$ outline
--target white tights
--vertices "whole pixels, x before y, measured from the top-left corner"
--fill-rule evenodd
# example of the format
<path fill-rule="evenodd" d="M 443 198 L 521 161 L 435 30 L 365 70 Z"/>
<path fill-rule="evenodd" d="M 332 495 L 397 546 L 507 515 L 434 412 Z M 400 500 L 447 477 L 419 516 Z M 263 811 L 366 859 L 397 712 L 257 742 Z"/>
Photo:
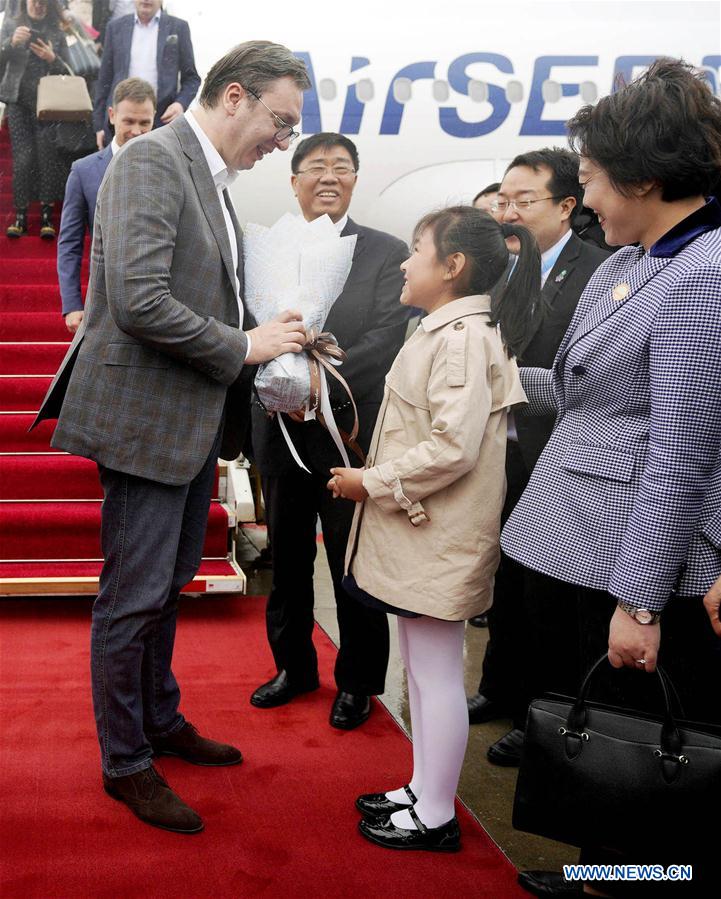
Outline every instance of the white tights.
<path fill-rule="evenodd" d="M 430 828 L 441 826 L 454 817 L 454 799 L 468 740 L 469 724 L 463 673 L 464 622 L 445 621 L 428 617 L 412 618 L 399 617 L 399 641 L 401 654 L 406 668 L 413 743 L 413 774 L 409 784 L 418 801 L 414 808 L 422 823 Z M 393 813 L 391 820 L 398 827 L 416 829 L 407 810 Z M 408 804 L 407 794 L 402 788 L 385 794 L 390 800 Z"/>

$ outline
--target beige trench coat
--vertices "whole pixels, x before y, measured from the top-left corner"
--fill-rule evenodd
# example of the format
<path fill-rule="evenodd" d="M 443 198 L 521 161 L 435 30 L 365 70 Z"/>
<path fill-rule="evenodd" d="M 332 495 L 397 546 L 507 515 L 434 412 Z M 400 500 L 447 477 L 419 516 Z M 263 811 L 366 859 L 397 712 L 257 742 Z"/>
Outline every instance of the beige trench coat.
<path fill-rule="evenodd" d="M 493 579 L 499 560 L 500 515 L 505 495 L 505 454 L 508 408 L 526 401 L 515 362 L 507 357 L 497 328 L 489 327 L 490 297 L 477 295 L 456 299 L 427 316 L 400 352 L 386 378 L 385 391 L 362 479 L 370 497 L 356 507 L 346 558 L 346 568 L 363 590 L 396 607 L 447 620 L 463 620 L 483 612 L 491 605 Z"/>

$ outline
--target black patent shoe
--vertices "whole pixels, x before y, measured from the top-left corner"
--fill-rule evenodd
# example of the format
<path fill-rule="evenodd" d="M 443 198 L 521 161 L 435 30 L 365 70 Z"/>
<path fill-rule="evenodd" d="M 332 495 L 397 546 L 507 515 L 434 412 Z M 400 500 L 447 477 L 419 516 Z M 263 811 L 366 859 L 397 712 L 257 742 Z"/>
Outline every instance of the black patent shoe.
<path fill-rule="evenodd" d="M 358 828 L 363 836 L 372 843 L 390 849 L 424 849 L 429 852 L 457 852 L 461 847 L 461 830 L 455 815 L 447 823 L 437 827 L 426 827 L 412 807 L 407 810 L 418 830 L 407 830 L 402 827 L 396 827 L 390 818 L 362 818 L 358 823 Z"/>
<path fill-rule="evenodd" d="M 445 852 L 457 851 L 460 847 L 460 830 L 457 818 L 455 816 L 448 822 L 440 827 L 428 828 L 420 821 L 414 809 L 411 807 L 407 809 L 418 830 L 412 830 L 396 827 L 388 816 L 383 818 L 363 819 L 359 822 L 359 830 L 366 839 L 378 845 L 391 849 Z"/>
<path fill-rule="evenodd" d="M 16 215 L 15 222 L 7 227 L 6 232 L 7 237 L 15 239 L 27 234 L 27 214 L 25 210 L 17 210 Z"/>
<path fill-rule="evenodd" d="M 40 238 L 47 240 L 53 240 L 56 236 L 56 231 L 52 223 L 51 217 L 52 215 L 52 206 L 48 205 L 43 205 L 41 211 L 41 219 Z"/>
<path fill-rule="evenodd" d="M 406 809 L 417 802 L 417 798 L 408 785 L 404 785 L 403 789 L 406 793 L 409 799 L 409 803 L 399 803 L 388 799 L 385 793 L 363 794 L 356 799 L 356 808 L 366 817 L 372 818 L 381 817 L 388 817 L 395 812 Z"/>

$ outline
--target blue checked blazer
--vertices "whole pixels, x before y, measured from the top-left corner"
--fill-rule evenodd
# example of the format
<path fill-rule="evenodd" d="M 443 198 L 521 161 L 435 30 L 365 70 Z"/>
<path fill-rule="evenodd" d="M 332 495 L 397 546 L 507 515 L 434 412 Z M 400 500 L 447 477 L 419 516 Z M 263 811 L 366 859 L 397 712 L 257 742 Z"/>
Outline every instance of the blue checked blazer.
<path fill-rule="evenodd" d="M 201 81 L 196 69 L 189 25 L 185 20 L 161 12 L 158 29 L 157 54 L 157 68 L 158 72 L 156 126 L 161 126 L 160 118 L 170 104 L 177 101 L 187 110 L 200 87 Z M 108 134 L 107 109 L 111 105 L 114 91 L 118 83 L 129 76 L 130 59 L 135 16 L 131 14 L 109 22 L 105 34 L 101 66 L 97 80 L 94 99 L 93 126 L 96 132 L 105 129 Z"/>
<path fill-rule="evenodd" d="M 551 369 L 525 368 L 521 375 L 533 414 L 558 411 L 554 431 L 533 472 L 528 487 L 504 527 L 501 544 L 508 555 L 531 568 L 564 581 L 601 590 L 639 606 L 660 610 L 672 594 L 690 596 L 703 594 L 721 571 L 721 211 L 713 201 L 691 216 L 711 230 L 690 230 L 676 254 L 659 256 L 631 246 L 617 252 L 601 265 L 586 287 Z"/>

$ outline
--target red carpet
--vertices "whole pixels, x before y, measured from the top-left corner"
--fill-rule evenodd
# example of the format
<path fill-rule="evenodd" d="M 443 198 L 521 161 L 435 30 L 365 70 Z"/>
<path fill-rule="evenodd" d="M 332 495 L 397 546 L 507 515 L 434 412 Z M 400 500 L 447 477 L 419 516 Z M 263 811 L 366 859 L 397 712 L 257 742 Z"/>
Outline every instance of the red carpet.
<path fill-rule="evenodd" d="M 11 157 L 7 128 L 0 129 L 0 542 L 0 594 L 88 592 L 93 588 L 85 580 L 74 587 L 66 582 L 72 569 L 78 579 L 98 575 L 94 563 L 79 569 L 73 559 L 96 559 L 99 555 L 99 500 L 102 495 L 94 463 L 52 450 L 49 443 L 56 422 L 47 420 L 29 434 L 28 429 L 72 338 L 62 319 L 56 268 L 56 242 L 40 240 L 38 208 L 34 204 L 29 220 L 30 234 L 15 241 L 6 237 L 4 224 L 12 220 Z M 228 556 L 229 518 L 224 508 L 216 503 L 210 512 L 206 554 L 215 558 Z M 234 564 L 205 560 L 202 571 L 208 579 L 222 575 L 233 580 L 225 583 L 225 590 L 242 588 Z M 88 279 L 88 241 L 80 275 L 83 292 Z M 29 582 L 37 577 L 48 579 L 31 591 Z M 54 566 L 43 563 L 41 575 L 38 560 L 58 560 Z M 194 589 L 205 590 L 202 576 L 193 584 Z M 22 585 L 7 579 L 24 578 Z"/>
<path fill-rule="evenodd" d="M 101 559 L 100 536 L 101 501 L 80 501 L 14 502 L 0 502 L 0 560 Z M 218 502 L 211 504 L 203 556 L 218 558 L 226 556 L 228 551 L 227 513 Z"/>
<path fill-rule="evenodd" d="M 257 710 L 247 702 L 252 689 L 273 673 L 272 660 L 264 638 L 263 600 L 255 597 L 188 600 L 181 615 L 176 652 L 176 671 L 184 691 L 183 711 L 204 732 L 238 743 L 246 759 L 238 768 L 201 769 L 170 758 L 159 764 L 171 784 L 206 820 L 204 833 L 190 837 L 161 832 L 144 825 L 102 791 L 90 697 L 88 635 L 90 604 L 84 600 L 10 601 L 1 602 L 0 707 L 0 840 L 3 848 L 2 899 L 251 899 L 393 897 L 416 899 L 475 897 L 502 899 L 527 896 L 515 883 L 515 870 L 468 813 L 459 807 L 464 847 L 456 854 L 393 852 L 368 844 L 357 834 L 356 794 L 401 785 L 407 778 L 411 762 L 410 743 L 379 705 L 364 728 L 348 733 L 332 730 L 326 721 L 333 693 L 331 672 L 334 652 L 325 635 L 317 634 L 323 688 L 277 710 Z"/>

